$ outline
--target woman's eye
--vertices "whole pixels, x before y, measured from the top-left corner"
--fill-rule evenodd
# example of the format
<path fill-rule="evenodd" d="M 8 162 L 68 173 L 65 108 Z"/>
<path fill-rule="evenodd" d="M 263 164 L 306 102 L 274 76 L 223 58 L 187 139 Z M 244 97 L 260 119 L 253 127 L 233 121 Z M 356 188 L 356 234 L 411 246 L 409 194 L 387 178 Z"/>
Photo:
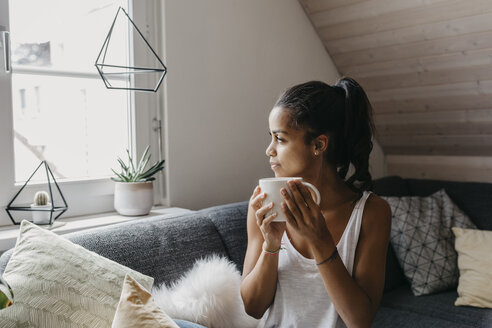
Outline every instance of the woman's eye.
<path fill-rule="evenodd" d="M 281 138 L 280 138 L 277 136 L 275 136 L 276 140 L 280 142 L 284 142 L 285 140 Z"/>

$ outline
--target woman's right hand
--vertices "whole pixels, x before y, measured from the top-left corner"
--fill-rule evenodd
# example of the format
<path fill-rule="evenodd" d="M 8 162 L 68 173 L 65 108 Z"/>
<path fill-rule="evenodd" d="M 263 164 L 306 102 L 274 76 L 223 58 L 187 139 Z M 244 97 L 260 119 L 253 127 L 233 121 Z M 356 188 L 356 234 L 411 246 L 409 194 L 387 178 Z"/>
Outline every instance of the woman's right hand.
<path fill-rule="evenodd" d="M 282 236 L 286 228 L 286 222 L 272 222 L 278 214 L 275 212 L 269 215 L 266 214 L 273 208 L 273 203 L 263 205 L 263 202 L 266 197 L 266 193 L 261 193 L 261 189 L 258 185 L 250 199 L 249 205 L 255 215 L 257 225 L 262 233 L 264 241 L 264 248 L 268 251 L 274 252 L 280 248 Z"/>

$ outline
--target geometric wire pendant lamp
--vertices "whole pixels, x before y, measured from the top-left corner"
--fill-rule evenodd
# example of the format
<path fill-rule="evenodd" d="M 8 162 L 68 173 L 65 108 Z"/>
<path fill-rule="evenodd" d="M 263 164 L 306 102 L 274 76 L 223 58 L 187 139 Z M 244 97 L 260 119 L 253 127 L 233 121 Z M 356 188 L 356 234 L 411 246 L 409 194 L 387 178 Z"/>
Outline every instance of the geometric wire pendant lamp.
<path fill-rule="evenodd" d="M 108 89 L 117 89 L 156 92 L 160 86 L 167 71 L 167 68 L 151 46 L 123 8 L 119 7 L 110 29 L 97 58 L 95 65 L 103 81 Z M 147 52 L 146 62 L 129 64 L 129 60 L 122 59 L 122 54 L 128 54 L 128 43 L 130 42 L 122 39 L 123 34 L 128 34 L 128 40 L 131 40 L 132 49 L 137 49 L 141 52 Z M 125 50 L 120 46 L 127 46 Z M 133 34 L 133 38 L 129 37 Z"/>

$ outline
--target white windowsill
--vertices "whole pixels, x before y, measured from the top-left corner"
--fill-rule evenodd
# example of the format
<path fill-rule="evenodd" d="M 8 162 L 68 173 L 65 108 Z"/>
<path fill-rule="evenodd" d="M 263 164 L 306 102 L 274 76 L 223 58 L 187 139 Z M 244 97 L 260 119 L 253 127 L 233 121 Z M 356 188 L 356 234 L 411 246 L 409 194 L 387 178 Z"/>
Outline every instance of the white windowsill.
<path fill-rule="evenodd" d="M 133 217 L 127 216 L 122 216 L 114 212 L 95 215 L 75 217 L 56 220 L 52 228 L 47 228 L 60 235 L 68 233 L 92 228 L 99 227 L 146 218 L 158 216 L 167 216 L 172 217 L 178 214 L 192 212 L 191 210 L 177 207 L 154 207 L 147 216 L 137 216 Z M 5 251 L 15 246 L 16 241 L 19 233 L 19 225 L 11 226 L 0 227 L 0 254 Z M 57 227 L 57 223 L 61 223 L 63 224 Z"/>

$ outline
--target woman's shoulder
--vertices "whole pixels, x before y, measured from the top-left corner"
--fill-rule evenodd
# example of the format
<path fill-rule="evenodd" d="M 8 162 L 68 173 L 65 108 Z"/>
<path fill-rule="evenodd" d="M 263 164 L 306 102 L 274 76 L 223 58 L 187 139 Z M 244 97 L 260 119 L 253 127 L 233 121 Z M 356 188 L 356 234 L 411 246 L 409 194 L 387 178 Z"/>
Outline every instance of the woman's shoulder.
<path fill-rule="evenodd" d="M 365 225 L 366 229 L 374 229 L 381 230 L 381 228 L 385 226 L 389 228 L 391 224 L 391 209 L 387 201 L 382 198 L 375 193 L 371 192 L 366 201 L 364 208 L 362 224 L 363 230 Z"/>

